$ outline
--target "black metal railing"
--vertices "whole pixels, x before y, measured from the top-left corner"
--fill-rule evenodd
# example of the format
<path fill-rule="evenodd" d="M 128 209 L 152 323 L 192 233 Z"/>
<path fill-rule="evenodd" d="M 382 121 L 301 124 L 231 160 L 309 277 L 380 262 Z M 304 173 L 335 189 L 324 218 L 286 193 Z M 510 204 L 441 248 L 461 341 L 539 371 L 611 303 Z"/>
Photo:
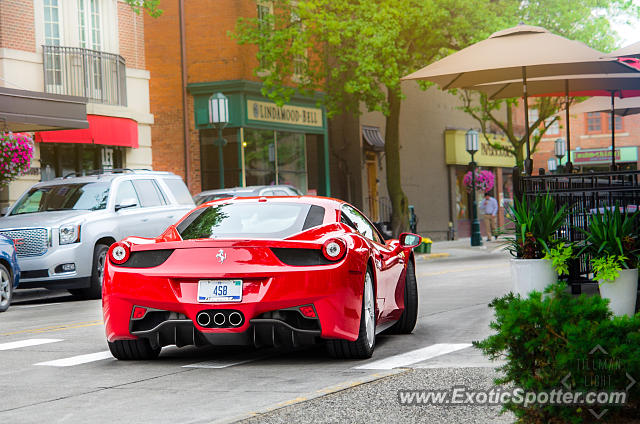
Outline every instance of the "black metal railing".
<path fill-rule="evenodd" d="M 89 49 L 72 47 L 52 46 L 44 45 L 43 50 L 43 64 L 45 92 L 86 97 L 89 102 L 123 106 L 127 106 L 126 83 L 126 67 L 124 58 L 119 55 Z"/>
<path fill-rule="evenodd" d="M 602 212 L 604 208 L 618 205 L 623 211 L 634 212 L 640 207 L 640 171 L 619 171 L 530 176 L 521 176 L 519 170 L 514 168 L 514 195 L 518 198 L 525 198 L 529 204 L 538 196 L 547 193 L 553 197 L 558 208 L 565 204 L 571 212 L 564 225 L 559 229 L 557 236 L 573 242 L 579 242 L 584 239 L 584 235 L 578 228 L 587 229 L 590 217 L 598 211 Z M 568 282 L 574 286 L 580 283 L 590 281 L 591 270 L 588 255 L 582 255 L 571 264 Z"/>

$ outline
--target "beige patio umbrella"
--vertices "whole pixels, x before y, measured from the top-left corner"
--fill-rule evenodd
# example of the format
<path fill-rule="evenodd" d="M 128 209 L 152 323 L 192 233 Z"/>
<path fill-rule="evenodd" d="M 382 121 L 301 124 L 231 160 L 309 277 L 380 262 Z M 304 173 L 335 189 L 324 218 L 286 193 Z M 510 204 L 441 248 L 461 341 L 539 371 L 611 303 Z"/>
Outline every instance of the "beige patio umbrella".
<path fill-rule="evenodd" d="M 574 106 L 571 110 L 575 113 L 606 112 L 611 112 L 611 106 L 608 98 L 604 97 L 592 97 Z M 613 111 L 616 115 L 622 116 L 626 116 L 640 113 L 640 97 L 629 97 L 627 98 L 622 98 L 617 100 Z"/>
<path fill-rule="evenodd" d="M 608 54 L 604 57 L 610 58 L 627 57 L 631 57 L 640 58 L 640 42 L 637 42 Z"/>
<path fill-rule="evenodd" d="M 634 72 L 623 74 L 569 75 L 530 79 L 527 82 L 527 92 L 529 96 L 565 97 L 566 140 L 567 146 L 567 151 L 571 151 L 569 104 L 569 97 L 590 96 L 606 96 L 611 97 L 613 102 L 615 96 L 623 97 L 640 96 L 640 74 Z M 523 91 L 523 80 L 512 80 L 493 84 L 484 84 L 473 87 L 474 89 L 484 93 L 491 99 L 499 99 L 519 97 Z M 612 133 L 612 146 L 615 146 L 615 135 Z M 601 100 L 608 103 L 608 98 Z M 615 157 L 613 161 L 615 166 Z"/>
<path fill-rule="evenodd" d="M 519 25 L 492 34 L 488 39 L 481 41 L 429 65 L 403 78 L 405 80 L 428 80 L 436 83 L 444 89 L 459 88 L 475 89 L 476 85 L 512 80 L 522 80 L 525 111 L 525 128 L 527 157 L 526 172 L 530 174 L 532 170 L 529 134 L 527 78 L 537 78 L 561 75 L 635 73 L 640 76 L 639 72 L 623 64 L 613 58 L 602 58 L 603 54 L 579 42 L 555 35 L 543 28 L 525 25 Z"/>

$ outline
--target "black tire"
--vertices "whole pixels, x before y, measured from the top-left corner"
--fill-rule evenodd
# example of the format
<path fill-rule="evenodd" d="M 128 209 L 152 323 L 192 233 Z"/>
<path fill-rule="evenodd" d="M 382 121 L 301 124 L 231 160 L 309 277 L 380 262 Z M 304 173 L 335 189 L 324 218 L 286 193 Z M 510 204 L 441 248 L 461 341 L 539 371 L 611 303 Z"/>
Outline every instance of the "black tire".
<path fill-rule="evenodd" d="M 338 339 L 327 340 L 326 346 L 328 354 L 334 358 L 351 359 L 366 359 L 372 356 L 375 346 L 375 290 L 373 286 L 373 279 L 371 271 L 367 269 L 365 276 L 359 333 L 358 338 L 354 341 L 350 341 Z M 367 322 L 366 315 L 369 310 L 364 307 L 367 300 L 367 280 L 371 287 L 371 293 L 373 305 L 373 327 L 372 340 L 368 340 L 367 333 Z"/>
<path fill-rule="evenodd" d="M 407 266 L 405 279 L 404 302 L 405 308 L 399 320 L 391 327 L 386 331 L 391 334 L 411 334 L 417 322 L 418 310 L 418 300 L 417 281 L 415 273 L 415 267 L 412 261 L 410 260 Z"/>
<path fill-rule="evenodd" d="M 132 340 L 117 340 L 113 342 L 108 342 L 109 350 L 116 359 L 121 360 L 152 360 L 157 358 L 161 350 L 161 347 L 153 347 L 148 339 L 144 338 Z"/>
<path fill-rule="evenodd" d="M 10 307 L 13 291 L 13 277 L 11 273 L 4 265 L 0 264 L 0 312 L 4 312 Z"/>
<path fill-rule="evenodd" d="M 68 291 L 75 296 L 82 299 L 100 299 L 102 295 L 102 282 L 104 266 L 107 259 L 106 256 L 110 246 L 103 244 L 97 244 L 94 248 L 93 259 L 92 274 L 90 278 L 90 285 L 88 288 L 78 289 L 72 289 Z"/>

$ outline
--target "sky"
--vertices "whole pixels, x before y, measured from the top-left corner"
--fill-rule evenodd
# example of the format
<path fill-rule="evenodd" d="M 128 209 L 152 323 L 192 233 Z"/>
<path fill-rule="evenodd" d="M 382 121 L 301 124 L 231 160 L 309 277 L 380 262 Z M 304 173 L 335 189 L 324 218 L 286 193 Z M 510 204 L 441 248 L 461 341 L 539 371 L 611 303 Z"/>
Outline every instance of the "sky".
<path fill-rule="evenodd" d="M 630 25 L 618 22 L 615 21 L 611 22 L 612 26 L 618 33 L 620 37 L 621 42 L 620 46 L 624 47 L 630 44 L 640 41 L 640 22 L 636 20 Z M 634 0 L 634 3 L 640 7 L 640 0 Z"/>

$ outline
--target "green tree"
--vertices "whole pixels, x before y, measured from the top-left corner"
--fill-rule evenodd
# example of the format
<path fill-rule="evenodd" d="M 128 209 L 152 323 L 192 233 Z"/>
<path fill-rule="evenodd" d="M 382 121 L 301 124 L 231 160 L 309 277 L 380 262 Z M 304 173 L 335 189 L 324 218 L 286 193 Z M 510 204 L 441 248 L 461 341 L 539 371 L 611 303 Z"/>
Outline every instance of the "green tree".
<path fill-rule="evenodd" d="M 160 0 L 124 0 L 131 6 L 135 13 L 139 14 L 145 9 L 150 16 L 155 18 L 161 16 L 163 12 L 159 7 Z"/>
<path fill-rule="evenodd" d="M 317 91 L 325 92 L 323 102 L 330 117 L 346 112 L 359 115 L 361 103 L 370 111 L 381 111 L 386 117 L 385 154 L 388 191 L 392 202 L 392 223 L 395 234 L 407 227 L 407 199 L 402 189 L 401 178 L 399 132 L 402 92 L 400 81 L 401 77 L 429 63 L 450 51 L 459 49 L 486 36 L 501 20 L 498 12 L 507 2 L 503 0 L 381 0 L 374 3 L 355 0 L 340 1 L 325 0 L 273 0 L 273 14 L 264 14 L 258 19 L 241 18 L 234 35 L 240 44 L 252 44 L 258 46 L 258 58 L 261 65 L 255 72 L 264 82 L 263 93 L 279 104 L 286 103 L 296 91 L 309 95 Z"/>
<path fill-rule="evenodd" d="M 613 18 L 621 19 L 640 15 L 640 7 L 624 0 L 577 0 L 569 2 L 562 0 L 544 0 L 544 1 L 521 2 L 521 6 L 512 10 L 513 16 L 509 20 L 511 24 L 522 22 L 543 27 L 554 33 L 570 39 L 578 40 L 600 51 L 611 51 L 615 46 L 617 37 L 610 23 Z M 460 90 L 459 96 L 463 104 L 461 108 L 479 122 L 486 141 L 494 148 L 508 152 L 515 157 L 517 165 L 522 168 L 524 159 L 526 138 L 524 127 L 514 125 L 513 114 L 515 109 L 520 103 L 518 99 L 490 100 L 484 95 L 479 95 L 467 90 Z M 531 153 L 535 152 L 542 137 L 551 125 L 558 120 L 557 114 L 564 105 L 565 98 L 530 98 L 530 108 L 537 109 L 538 117 L 529 122 L 530 143 Z M 499 132 L 506 136 L 508 145 L 491 142 L 487 133 Z"/>

